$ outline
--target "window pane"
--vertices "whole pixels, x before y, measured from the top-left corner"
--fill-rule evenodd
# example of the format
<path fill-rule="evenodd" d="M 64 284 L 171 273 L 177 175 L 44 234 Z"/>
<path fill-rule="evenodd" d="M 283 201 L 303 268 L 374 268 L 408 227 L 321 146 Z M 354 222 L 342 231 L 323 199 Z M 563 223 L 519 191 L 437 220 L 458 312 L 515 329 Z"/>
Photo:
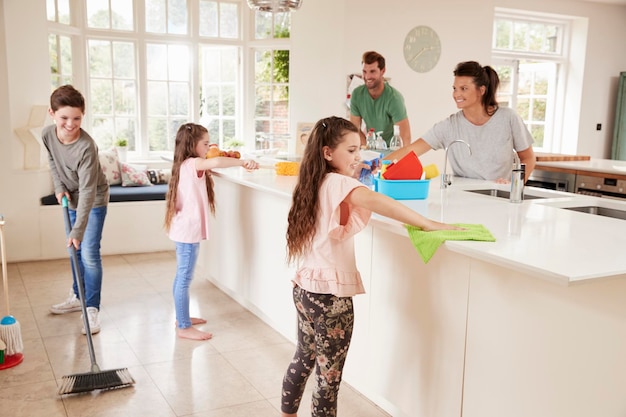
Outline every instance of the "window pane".
<path fill-rule="evenodd" d="M 113 19 L 112 20 L 113 29 L 122 30 L 133 30 L 134 27 L 133 22 L 134 15 L 133 12 L 133 0 L 111 0 L 111 6 Z"/>
<path fill-rule="evenodd" d="M 255 11 L 255 39 L 266 39 L 271 38 L 272 34 L 272 13 L 257 11 Z"/>
<path fill-rule="evenodd" d="M 98 143 L 100 148 L 105 149 L 113 146 L 113 138 L 114 134 L 113 121 L 111 118 L 101 117 L 94 117 L 92 123 L 90 134 Z"/>
<path fill-rule="evenodd" d="M 206 47 L 202 47 L 201 52 L 202 61 L 201 62 L 202 67 L 201 71 L 202 77 L 203 82 L 213 82 L 220 78 L 219 66 L 216 64 L 220 62 L 220 53 L 219 49 L 215 48 Z"/>
<path fill-rule="evenodd" d="M 188 84 L 178 83 L 170 83 L 169 95 L 170 103 L 169 114 L 177 116 L 187 116 L 189 113 L 189 97 Z"/>
<path fill-rule="evenodd" d="M 223 115 L 228 116 L 236 116 L 236 109 L 235 105 L 236 101 L 236 90 L 234 85 L 228 86 L 230 85 L 225 85 L 222 89 L 222 97 Z"/>
<path fill-rule="evenodd" d="M 151 80 L 167 80 L 167 50 L 165 45 L 156 45 L 152 44 L 147 46 L 147 78 Z"/>
<path fill-rule="evenodd" d="M 238 22 L 238 5 L 231 3 L 220 3 L 220 37 L 224 38 L 228 38 L 235 39 L 239 37 Z"/>
<path fill-rule="evenodd" d="M 60 74 L 59 62 L 57 42 L 58 39 L 56 35 L 48 35 L 49 51 L 49 56 L 50 60 L 51 74 Z"/>
<path fill-rule="evenodd" d="M 154 151 L 165 150 L 173 150 L 173 146 L 168 145 L 168 137 L 167 124 L 165 119 L 160 119 L 150 118 L 148 124 L 148 130 L 149 144 L 150 150 L 156 150 Z"/>
<path fill-rule="evenodd" d="M 185 46 L 174 46 L 169 47 L 168 51 L 169 57 L 169 79 L 177 81 L 188 81 L 190 78 L 190 68 L 189 61 L 190 59 L 189 48 Z"/>
<path fill-rule="evenodd" d="M 274 73 L 273 77 L 274 81 L 282 83 L 289 83 L 289 50 L 275 50 L 274 53 Z"/>
<path fill-rule="evenodd" d="M 55 1 L 53 0 L 47 0 L 46 3 L 47 19 L 50 21 L 56 21 L 56 8 Z"/>
<path fill-rule="evenodd" d="M 112 74 L 111 50 L 110 43 L 106 41 L 89 40 L 89 61 L 90 75 L 93 77 L 110 77 Z"/>
<path fill-rule="evenodd" d="M 114 120 L 117 134 L 116 135 L 116 139 L 126 139 L 128 142 L 128 147 L 130 151 L 136 150 L 136 127 L 134 119 L 117 117 Z"/>
<path fill-rule="evenodd" d="M 87 0 L 87 12 L 88 26 L 92 28 L 108 29 L 110 26 L 110 20 L 109 11 L 108 0 Z"/>
<path fill-rule="evenodd" d="M 64 75 L 70 76 L 73 74 L 72 61 L 72 42 L 70 37 L 66 36 L 59 36 L 61 58 L 60 60 L 61 66 L 61 70 Z"/>
<path fill-rule="evenodd" d="M 535 147 L 539 148 L 543 147 L 544 141 L 544 126 L 540 125 L 530 125 L 529 129 L 534 140 L 533 147 Z"/>
<path fill-rule="evenodd" d="M 132 43 L 120 42 L 113 43 L 114 74 L 116 78 L 135 78 L 135 67 L 134 46 Z"/>
<path fill-rule="evenodd" d="M 269 117 L 270 115 L 271 98 L 269 86 L 259 86 L 254 90 L 256 90 L 255 103 L 255 117 Z"/>
<path fill-rule="evenodd" d="M 274 16 L 275 25 L 274 28 L 275 33 L 274 34 L 274 38 L 290 38 L 290 31 L 291 19 L 290 21 L 291 13 L 289 12 L 284 13 L 276 13 Z"/>
<path fill-rule="evenodd" d="M 91 88 L 90 92 L 92 112 L 96 115 L 111 115 L 113 112 L 113 93 L 111 80 L 106 80 L 91 79 Z"/>
<path fill-rule="evenodd" d="M 148 82 L 148 115 L 159 115 L 163 116 L 167 114 L 167 83 L 161 82 Z"/>
<path fill-rule="evenodd" d="M 265 50 L 257 50 L 255 53 L 255 83 L 269 83 L 271 79 L 271 51 Z"/>
<path fill-rule="evenodd" d="M 136 84 L 134 81 L 126 80 L 117 80 L 114 82 L 115 100 L 115 115 L 136 115 Z"/>
<path fill-rule="evenodd" d="M 505 20 L 496 20 L 495 41 L 495 47 L 503 49 L 511 49 L 511 38 L 512 22 Z"/>
<path fill-rule="evenodd" d="M 226 49 L 221 49 L 221 80 L 226 81 L 235 82 L 237 79 L 238 51 L 237 48 L 230 48 Z"/>
<path fill-rule="evenodd" d="M 529 100 L 528 98 L 518 98 L 517 107 L 517 112 L 523 120 L 529 120 L 529 109 L 530 105 Z"/>
<path fill-rule="evenodd" d="M 167 14 L 166 13 L 166 0 L 145 0 L 146 15 L 145 17 L 146 31 L 154 33 L 165 33 L 166 29 Z"/>
<path fill-rule="evenodd" d="M 232 141 L 237 138 L 236 137 L 235 124 L 234 120 L 224 120 L 223 123 L 223 130 L 224 144 L 231 142 L 229 146 L 227 147 L 233 147 Z"/>
<path fill-rule="evenodd" d="M 288 103 L 288 97 L 289 99 L 288 91 L 288 87 L 283 85 L 279 85 L 274 87 L 273 100 L 277 102 L 279 101 Z M 283 116 L 276 116 L 279 117 L 288 117 L 285 115 Z"/>
<path fill-rule="evenodd" d="M 71 14 L 70 9 L 69 0 L 57 0 L 58 14 L 58 22 L 60 23 L 69 25 L 71 22 Z"/>
<path fill-rule="evenodd" d="M 204 111 L 203 115 L 212 116 L 220 116 L 219 107 L 220 100 L 219 87 L 217 86 L 204 86 L 203 91 L 202 100 L 204 105 L 203 107 Z"/>
<path fill-rule="evenodd" d="M 168 33 L 175 34 L 187 34 L 187 9 L 186 0 L 169 0 L 168 5 Z"/>
<path fill-rule="evenodd" d="M 539 121 L 544 121 L 546 117 L 546 100 L 544 99 L 536 99 L 534 100 L 533 101 L 533 111 L 532 120 Z"/>
<path fill-rule="evenodd" d="M 218 37 L 218 10 L 217 3 L 214 1 L 200 0 L 199 32 L 200 36 L 214 37 Z"/>

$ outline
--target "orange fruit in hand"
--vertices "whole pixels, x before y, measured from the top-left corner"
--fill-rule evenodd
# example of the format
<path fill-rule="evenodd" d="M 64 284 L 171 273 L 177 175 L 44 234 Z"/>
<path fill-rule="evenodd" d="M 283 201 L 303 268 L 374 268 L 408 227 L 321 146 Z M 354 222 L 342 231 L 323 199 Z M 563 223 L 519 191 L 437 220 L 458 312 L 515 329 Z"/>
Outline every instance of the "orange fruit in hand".
<path fill-rule="evenodd" d="M 211 158 L 215 157 L 220 156 L 220 151 L 218 147 L 210 147 L 206 155 L 206 158 Z"/>

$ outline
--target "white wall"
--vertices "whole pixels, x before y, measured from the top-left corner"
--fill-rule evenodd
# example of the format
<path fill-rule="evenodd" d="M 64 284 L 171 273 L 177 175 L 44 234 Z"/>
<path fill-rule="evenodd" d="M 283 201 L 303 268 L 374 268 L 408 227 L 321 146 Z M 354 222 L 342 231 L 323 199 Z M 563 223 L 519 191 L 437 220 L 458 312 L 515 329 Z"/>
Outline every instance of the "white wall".
<path fill-rule="evenodd" d="M 372 0 L 308 0 L 293 16 L 291 63 L 292 131 L 299 121 L 313 122 L 328 115 L 344 116 L 346 75 L 360 71 L 360 56 L 366 50 L 375 49 L 385 56 L 388 64 L 387 75 L 405 96 L 414 139 L 419 137 L 435 122 L 457 110 L 451 98 L 452 71 L 457 62 L 471 59 L 489 65 L 493 7 L 504 7 L 585 17 L 589 19 L 589 34 L 585 52 L 585 66 L 581 74 L 584 83 L 580 116 L 567 121 L 579 134 L 570 151 L 598 158 L 609 158 L 618 74 L 626 70 L 626 58 L 622 40 L 626 38 L 626 7 L 570 0 L 403 0 L 376 1 Z M 39 198 L 50 192 L 50 180 L 46 171 L 25 171 L 18 168 L 25 155 L 13 129 L 25 126 L 32 104 L 48 105 L 49 79 L 45 2 L 38 0 L 0 1 L 0 120 L 0 211 L 7 219 L 8 256 L 11 261 L 41 259 L 41 231 L 39 225 Z M 429 25 L 439 32 L 442 43 L 441 59 L 433 71 L 425 74 L 414 73 L 403 61 L 402 44 L 406 33 L 416 25 Z M 431 152 L 423 157 L 424 163 L 437 162 L 441 167 L 442 152 Z M 597 123 L 604 125 L 600 133 L 594 129 Z"/>

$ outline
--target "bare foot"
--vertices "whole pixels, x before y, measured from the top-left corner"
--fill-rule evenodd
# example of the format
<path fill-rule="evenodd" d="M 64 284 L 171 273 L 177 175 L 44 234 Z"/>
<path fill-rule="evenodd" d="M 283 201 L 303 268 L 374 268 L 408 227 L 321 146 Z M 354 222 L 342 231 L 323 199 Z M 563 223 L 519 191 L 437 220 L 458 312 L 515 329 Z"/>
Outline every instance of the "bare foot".
<path fill-rule="evenodd" d="M 204 324 L 208 322 L 205 319 L 201 318 L 199 318 L 191 317 L 190 320 L 192 325 Z M 178 327 L 178 322 L 177 319 L 175 322 L 175 326 Z"/>
<path fill-rule="evenodd" d="M 208 340 L 212 338 L 212 333 L 204 332 L 192 327 L 183 329 L 177 328 L 176 331 L 178 337 L 183 338 L 195 340 Z"/>

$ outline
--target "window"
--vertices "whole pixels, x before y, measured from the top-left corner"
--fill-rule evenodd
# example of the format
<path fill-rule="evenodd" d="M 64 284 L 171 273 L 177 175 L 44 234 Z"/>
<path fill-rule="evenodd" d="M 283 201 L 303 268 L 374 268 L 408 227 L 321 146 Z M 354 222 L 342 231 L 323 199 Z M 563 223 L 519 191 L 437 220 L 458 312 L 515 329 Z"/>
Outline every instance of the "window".
<path fill-rule="evenodd" d="M 534 150 L 558 153 L 561 141 L 556 138 L 560 135 L 562 122 L 557 115 L 562 113 L 557 110 L 564 105 L 563 100 L 559 95 L 559 86 L 563 85 L 569 63 L 566 48 L 569 38 L 569 21 L 563 17 L 530 15 L 508 10 L 497 10 L 494 21 L 492 50 L 494 67 L 499 74 L 501 85 L 497 95 L 500 104 L 514 108 L 522 118 L 534 138 Z"/>
<path fill-rule="evenodd" d="M 186 0 L 145 0 L 146 5 L 145 10 L 146 32 L 166 34 L 178 34 L 182 35 L 188 33 L 187 10 Z"/>
<path fill-rule="evenodd" d="M 175 136 L 179 126 L 189 121 L 191 113 L 191 57 L 190 48 L 185 45 L 147 44 L 147 60 L 150 64 L 147 69 L 147 82 L 148 136 L 150 140 L 150 151 L 173 151 Z"/>
<path fill-rule="evenodd" d="M 48 38 L 51 73 L 51 83 L 53 89 L 63 85 L 72 83 L 72 45 L 71 38 L 68 36 L 54 34 L 50 34 Z"/>
<path fill-rule="evenodd" d="M 248 148 L 254 148 L 253 135 L 243 135 L 245 110 L 241 104 L 244 93 L 242 67 L 244 40 L 247 32 L 241 24 L 243 13 L 252 13 L 243 0 L 47 0 L 52 88 L 71 82 L 85 95 L 87 107 L 83 128 L 92 134 L 101 149 L 107 149 L 118 137 L 129 140 L 129 159 L 156 158 L 173 150 L 176 131 L 181 124 L 191 121 L 202 124 L 209 129 L 211 140 L 222 147 L 241 146 L 244 137 L 250 137 Z"/>
<path fill-rule="evenodd" d="M 254 127 L 256 143 L 256 149 L 271 148 L 287 151 L 288 143 L 290 138 L 289 131 L 289 61 L 290 51 L 284 47 L 288 44 L 284 41 L 290 37 L 290 13 L 271 13 L 256 11 L 255 16 L 255 38 L 260 46 L 254 48 L 255 77 L 254 94 Z"/>
<path fill-rule="evenodd" d="M 48 41 L 52 88 L 54 89 L 62 85 L 72 83 L 72 39 L 68 31 L 69 26 L 71 22 L 71 17 L 69 4 L 69 0 L 47 0 L 47 17 L 50 22 L 56 23 L 58 28 L 54 33 L 50 33 L 48 37 Z"/>
<path fill-rule="evenodd" d="M 71 24 L 71 18 L 69 0 L 47 0 L 46 4 L 47 8 L 47 17 L 49 21 L 67 25 Z"/>
<path fill-rule="evenodd" d="M 128 143 L 128 148 L 131 152 L 137 149 L 138 125 L 138 116 L 136 103 L 137 87 L 135 64 L 135 44 L 131 42 L 90 39 L 88 43 L 89 85 L 89 95 L 90 99 L 87 104 L 90 109 L 91 119 L 91 126 L 90 133 L 104 149 L 111 147 L 117 139 L 126 139 Z"/>
<path fill-rule="evenodd" d="M 200 48 L 201 99 L 200 116 L 201 124 L 207 127 L 212 142 L 219 142 L 214 139 L 221 137 L 220 146 L 225 148 L 242 147 L 244 143 L 237 134 L 238 126 L 237 111 L 240 93 L 240 86 L 237 68 L 237 63 L 239 59 L 239 50 L 235 47 L 219 47 L 204 45 Z"/>

